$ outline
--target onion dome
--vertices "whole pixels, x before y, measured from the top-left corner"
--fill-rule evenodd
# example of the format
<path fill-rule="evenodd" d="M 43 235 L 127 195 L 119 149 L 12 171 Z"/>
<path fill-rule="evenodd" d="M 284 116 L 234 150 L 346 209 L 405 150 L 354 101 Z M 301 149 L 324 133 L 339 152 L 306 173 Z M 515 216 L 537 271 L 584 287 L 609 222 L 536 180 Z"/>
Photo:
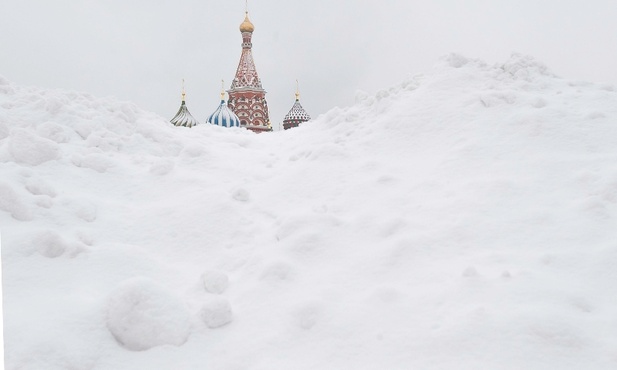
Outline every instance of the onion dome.
<path fill-rule="evenodd" d="M 243 32 L 250 32 L 250 33 L 254 32 L 254 26 L 250 20 L 248 14 L 248 10 L 246 13 L 245 19 L 240 26 L 240 31 Z"/>
<path fill-rule="evenodd" d="M 295 95 L 296 95 L 296 100 L 294 104 L 289 112 L 285 117 L 283 121 L 283 125 L 285 130 L 295 127 L 299 126 L 301 123 L 309 121 L 311 119 L 310 115 L 306 112 L 300 103 L 300 95 L 298 90 Z"/>
<path fill-rule="evenodd" d="M 199 122 L 192 116 L 187 107 L 185 101 L 186 94 L 183 86 L 182 95 L 182 101 L 181 106 L 176 115 L 172 118 L 170 122 L 175 126 L 188 127 L 190 128 L 199 124 Z"/>
<path fill-rule="evenodd" d="M 214 113 L 211 114 L 207 120 L 208 123 L 224 127 L 240 127 L 240 120 L 236 114 L 228 107 L 224 99 L 225 95 L 224 90 L 221 94 L 221 101 L 219 106 Z"/>

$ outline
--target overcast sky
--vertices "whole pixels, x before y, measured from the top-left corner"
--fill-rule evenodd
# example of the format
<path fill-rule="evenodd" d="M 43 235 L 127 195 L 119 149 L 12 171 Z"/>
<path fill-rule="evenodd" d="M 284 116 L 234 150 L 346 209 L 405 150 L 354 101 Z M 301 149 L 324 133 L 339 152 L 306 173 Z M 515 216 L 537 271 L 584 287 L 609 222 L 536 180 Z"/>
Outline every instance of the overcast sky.
<path fill-rule="evenodd" d="M 266 91 L 273 125 L 279 124 L 294 102 L 295 80 L 299 78 L 304 108 L 315 117 L 333 107 L 351 105 L 357 89 L 372 92 L 397 84 L 407 76 L 428 72 L 443 55 L 453 52 L 472 58 L 480 58 L 491 64 L 505 61 L 513 51 L 534 56 L 560 77 L 617 85 L 617 3 L 613 0 L 385 0 L 365 2 L 348 0 L 249 0 L 250 17 L 256 27 L 253 39 L 253 52 L 257 68 Z M 0 0 L 0 75 L 18 84 L 77 90 L 132 101 L 169 119 L 176 113 L 180 102 L 181 79 L 186 78 L 188 108 L 202 122 L 218 105 L 221 78 L 229 89 L 241 53 L 239 25 L 244 19 L 244 0 L 207 1 L 191 0 Z"/>

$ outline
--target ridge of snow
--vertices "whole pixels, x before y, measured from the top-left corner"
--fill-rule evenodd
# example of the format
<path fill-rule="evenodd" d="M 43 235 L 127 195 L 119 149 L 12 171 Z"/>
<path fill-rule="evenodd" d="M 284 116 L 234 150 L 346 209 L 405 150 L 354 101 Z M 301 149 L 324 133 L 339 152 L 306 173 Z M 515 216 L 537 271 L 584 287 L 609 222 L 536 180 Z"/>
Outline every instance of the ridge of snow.
<path fill-rule="evenodd" d="M 451 53 L 426 74 L 410 77 L 398 85 L 372 94 L 357 92 L 355 106 L 334 109 L 294 130 L 257 135 L 247 131 L 204 125 L 189 129 L 172 127 L 166 120 L 126 102 L 74 92 L 21 87 L 0 78 L 0 224 L 2 231 L 6 363 L 8 369 L 341 369 L 480 368 L 503 369 L 613 369 L 617 364 L 616 268 L 617 241 L 617 92 L 613 86 L 563 80 L 531 57 L 515 54 L 507 62 L 494 65 Z"/>

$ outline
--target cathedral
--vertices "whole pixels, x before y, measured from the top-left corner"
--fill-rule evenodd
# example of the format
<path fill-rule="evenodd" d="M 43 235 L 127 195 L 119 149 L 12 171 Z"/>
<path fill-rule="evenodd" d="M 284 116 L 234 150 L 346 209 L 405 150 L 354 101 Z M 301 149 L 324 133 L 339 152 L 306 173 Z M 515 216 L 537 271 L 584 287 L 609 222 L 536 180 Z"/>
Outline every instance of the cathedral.
<path fill-rule="evenodd" d="M 242 38 L 242 51 L 236 73 L 229 88 L 225 93 L 224 86 L 221 95 L 221 101 L 215 112 L 211 114 L 205 122 L 211 124 L 226 127 L 241 127 L 257 133 L 272 131 L 272 125 L 270 120 L 266 92 L 263 87 L 255 65 L 252 53 L 252 38 L 255 27 L 249 18 L 249 14 L 247 9 L 244 20 L 240 26 L 240 31 Z M 310 117 L 300 103 L 299 98 L 300 94 L 297 88 L 295 102 L 283 121 L 283 126 L 285 130 L 296 127 L 305 122 L 309 121 Z M 170 121 L 173 125 L 190 128 L 200 123 L 191 115 L 186 104 L 186 94 L 183 85 L 181 106 L 174 118 Z M 228 96 L 228 102 L 225 101 L 226 92 Z"/>

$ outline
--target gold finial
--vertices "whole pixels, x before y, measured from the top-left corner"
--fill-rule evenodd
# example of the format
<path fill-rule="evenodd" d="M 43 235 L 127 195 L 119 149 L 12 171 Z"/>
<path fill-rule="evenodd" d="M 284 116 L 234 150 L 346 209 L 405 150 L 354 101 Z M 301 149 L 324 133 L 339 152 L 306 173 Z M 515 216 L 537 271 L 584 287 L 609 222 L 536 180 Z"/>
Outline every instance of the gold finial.
<path fill-rule="evenodd" d="M 222 84 L 220 85 L 222 86 L 221 93 L 221 100 L 224 100 L 225 98 L 224 82 L 224 80 L 221 80 Z"/>
<path fill-rule="evenodd" d="M 185 81 L 186 80 L 182 79 L 182 102 L 185 102 L 185 98 L 186 94 L 185 89 Z"/>
<path fill-rule="evenodd" d="M 248 0 L 246 0 L 245 11 L 245 19 L 243 22 L 240 26 L 240 31 L 243 32 L 248 32 L 252 33 L 254 30 L 254 26 L 250 20 L 249 18 L 248 11 Z"/>
<path fill-rule="evenodd" d="M 300 97 L 299 88 L 299 82 L 296 78 L 296 83 L 297 87 L 295 95 L 296 96 L 296 100 L 299 101 Z"/>

